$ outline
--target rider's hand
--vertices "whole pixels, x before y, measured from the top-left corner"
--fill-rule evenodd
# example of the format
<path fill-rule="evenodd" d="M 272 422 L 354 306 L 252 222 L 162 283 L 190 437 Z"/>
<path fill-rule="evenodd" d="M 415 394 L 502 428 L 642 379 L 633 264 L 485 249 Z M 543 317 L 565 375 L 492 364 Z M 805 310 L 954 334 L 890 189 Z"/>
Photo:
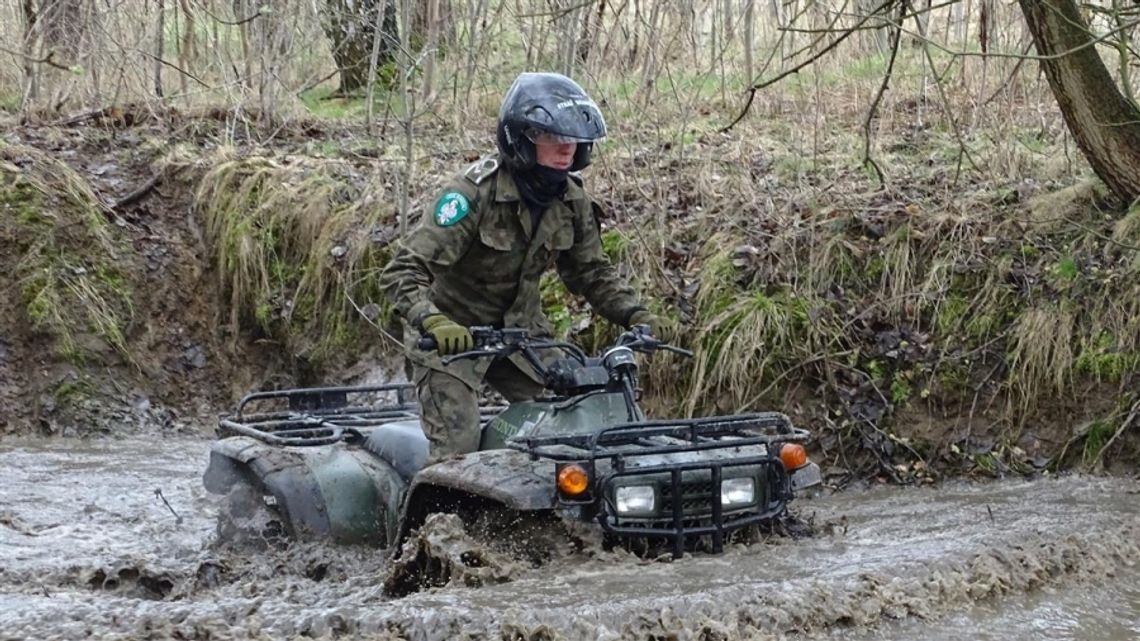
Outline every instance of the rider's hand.
<path fill-rule="evenodd" d="M 450 355 L 471 350 L 474 344 L 472 336 L 467 328 L 458 324 L 443 314 L 433 314 L 426 317 L 422 322 L 423 330 L 435 339 L 437 352 L 442 356 Z"/>
<path fill-rule="evenodd" d="M 636 325 L 647 325 L 650 329 L 650 333 L 653 337 L 666 342 L 674 339 L 674 335 L 676 329 L 671 319 L 667 317 L 659 316 L 645 309 L 634 312 L 629 319 L 629 326 L 632 327 Z"/>

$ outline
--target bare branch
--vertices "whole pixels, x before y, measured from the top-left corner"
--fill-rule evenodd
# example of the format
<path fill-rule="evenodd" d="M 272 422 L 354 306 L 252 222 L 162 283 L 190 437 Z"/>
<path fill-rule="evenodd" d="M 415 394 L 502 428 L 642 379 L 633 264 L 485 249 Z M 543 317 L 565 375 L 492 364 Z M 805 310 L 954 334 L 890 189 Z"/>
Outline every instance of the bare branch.
<path fill-rule="evenodd" d="M 149 52 L 141 50 L 135 50 L 138 52 L 178 72 L 184 76 L 193 80 L 201 86 L 207 89 L 213 89 L 213 87 L 195 75 L 170 62 L 163 59 Z"/>
<path fill-rule="evenodd" d="M 201 9 L 204 13 L 212 19 L 221 24 L 231 26 L 240 26 L 250 22 L 264 15 L 260 10 L 247 17 L 236 21 L 228 21 L 216 16 L 203 6 Z"/>
<path fill-rule="evenodd" d="M 939 93 L 944 114 L 951 125 L 960 148 L 959 161 L 959 168 L 961 157 L 965 157 L 976 172 L 981 170 L 970 154 L 960 130 L 959 125 L 950 107 L 950 103 L 941 78 L 936 76 L 935 83 Z M 926 38 L 925 27 L 920 19 L 916 15 L 915 22 L 920 33 L 923 44 L 923 52 L 930 70 L 936 74 L 935 62 L 931 53 L 930 41 Z M 903 30 L 900 24 L 899 31 Z"/>
<path fill-rule="evenodd" d="M 43 58 L 35 58 L 24 53 L 6 48 L 0 45 L 0 51 L 15 56 L 19 57 L 30 63 L 45 64 L 54 68 L 65 71 L 70 71 L 70 68 L 54 61 L 53 58 L 55 51 L 49 52 L 47 56 Z"/>
<path fill-rule="evenodd" d="M 722 133 L 728 132 L 745 117 L 754 101 L 756 92 L 766 87 L 770 86 L 810 65 L 827 54 L 856 32 L 855 28 L 842 32 L 832 43 L 805 61 L 765 82 L 755 84 L 749 88 L 749 96 L 745 105 L 736 119 L 719 131 Z M 895 0 L 887 0 L 861 19 L 854 27 L 858 27 L 875 17 L 882 17 L 878 15 L 897 1 Z"/>
<path fill-rule="evenodd" d="M 876 173 L 881 187 L 886 188 L 886 179 L 884 173 L 878 164 L 871 156 L 871 128 L 872 122 L 878 111 L 879 106 L 891 79 L 901 40 L 901 29 L 895 28 L 893 34 L 893 39 L 889 61 L 879 88 L 866 115 L 863 126 L 864 134 L 864 154 L 863 161 L 865 166 L 870 165 Z M 898 23 L 902 24 L 906 16 L 908 5 L 908 0 L 901 0 L 899 7 L 899 14 Z"/>

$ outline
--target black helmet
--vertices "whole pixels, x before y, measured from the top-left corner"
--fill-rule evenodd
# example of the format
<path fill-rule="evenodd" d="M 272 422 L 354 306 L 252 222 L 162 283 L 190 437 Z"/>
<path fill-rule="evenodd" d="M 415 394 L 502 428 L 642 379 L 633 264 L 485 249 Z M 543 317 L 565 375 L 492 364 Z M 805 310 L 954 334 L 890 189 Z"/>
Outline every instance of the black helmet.
<path fill-rule="evenodd" d="M 579 142 L 570 171 L 579 171 L 590 164 L 593 141 L 606 137 L 606 124 L 597 105 L 576 82 L 563 75 L 555 73 L 522 73 L 515 80 L 504 97 L 500 111 L 497 132 L 497 143 L 504 162 L 512 170 L 525 172 L 535 166 L 536 156 L 534 141 L 538 134 L 549 134 L 564 142 Z"/>

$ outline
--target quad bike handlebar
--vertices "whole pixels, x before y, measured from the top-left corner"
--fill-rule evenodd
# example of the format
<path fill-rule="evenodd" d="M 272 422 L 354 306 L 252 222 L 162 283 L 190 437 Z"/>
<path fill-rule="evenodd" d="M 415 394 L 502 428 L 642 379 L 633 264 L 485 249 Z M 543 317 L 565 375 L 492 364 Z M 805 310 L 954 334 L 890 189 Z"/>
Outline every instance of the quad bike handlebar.
<path fill-rule="evenodd" d="M 510 328 L 498 329 L 487 326 L 474 326 L 469 328 L 474 341 L 475 349 L 445 357 L 442 361 L 446 364 L 462 359 L 486 357 L 503 358 L 518 352 L 526 353 L 527 350 L 538 350 L 561 349 L 584 366 L 587 356 L 579 346 L 567 342 L 531 337 L 528 330 L 520 328 Z M 667 344 L 653 336 L 648 325 L 635 325 L 618 336 L 612 347 L 624 347 L 638 352 L 649 353 L 659 350 L 669 351 L 688 357 L 694 356 L 692 351 Z M 438 348 L 434 337 L 424 336 L 419 341 L 417 347 L 424 351 L 432 351 Z"/>
<path fill-rule="evenodd" d="M 468 328 L 474 340 L 475 349 L 442 358 L 445 365 L 461 359 L 488 357 L 505 358 L 519 352 L 551 391 L 571 398 L 568 405 L 559 407 L 564 409 L 594 394 L 610 391 L 619 391 L 625 398 L 629 421 L 643 420 L 644 416 L 636 401 L 637 368 L 633 352 L 650 353 L 661 350 L 692 357 L 691 351 L 667 344 L 654 337 L 648 325 L 636 325 L 618 335 L 613 345 L 595 359 L 589 358 L 581 348 L 568 342 L 532 337 L 528 330 L 519 328 L 499 329 L 481 326 Z M 568 358 L 556 359 L 551 363 L 544 363 L 537 351 L 560 349 Z M 418 347 L 425 351 L 437 349 L 436 341 L 429 335 L 418 341 Z M 575 364 L 567 367 L 569 360 Z"/>

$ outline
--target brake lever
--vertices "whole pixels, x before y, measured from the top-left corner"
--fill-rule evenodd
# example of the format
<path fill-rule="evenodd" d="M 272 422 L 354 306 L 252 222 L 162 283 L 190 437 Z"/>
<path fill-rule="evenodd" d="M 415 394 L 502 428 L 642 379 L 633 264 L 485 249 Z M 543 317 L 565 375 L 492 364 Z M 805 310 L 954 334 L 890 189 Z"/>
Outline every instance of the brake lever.
<path fill-rule="evenodd" d="M 668 351 L 684 356 L 691 358 L 695 355 L 692 351 L 678 347 L 662 343 L 657 346 L 658 349 L 662 349 Z"/>

